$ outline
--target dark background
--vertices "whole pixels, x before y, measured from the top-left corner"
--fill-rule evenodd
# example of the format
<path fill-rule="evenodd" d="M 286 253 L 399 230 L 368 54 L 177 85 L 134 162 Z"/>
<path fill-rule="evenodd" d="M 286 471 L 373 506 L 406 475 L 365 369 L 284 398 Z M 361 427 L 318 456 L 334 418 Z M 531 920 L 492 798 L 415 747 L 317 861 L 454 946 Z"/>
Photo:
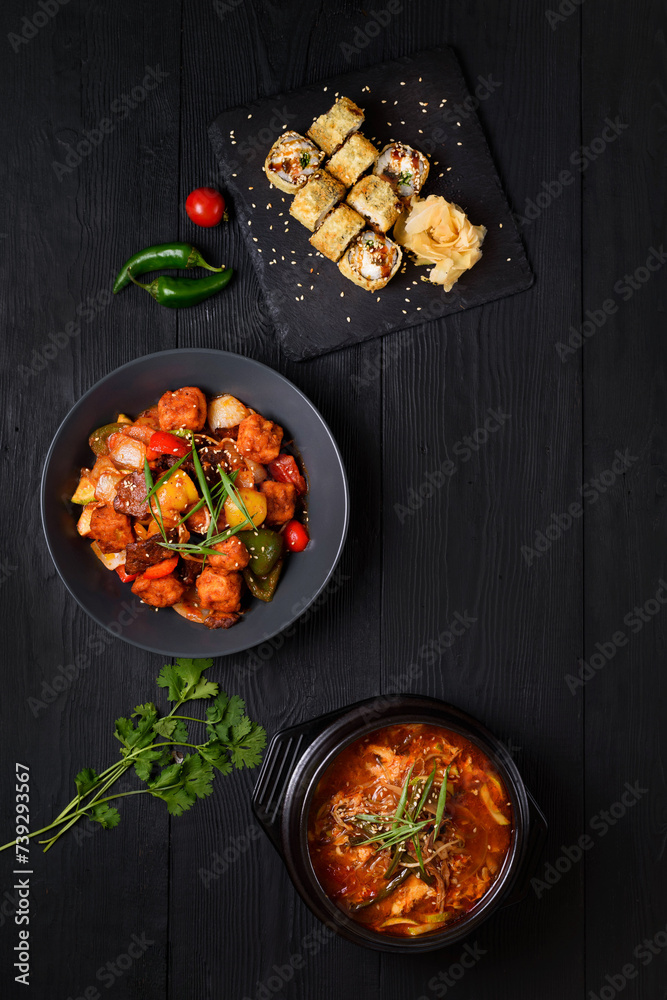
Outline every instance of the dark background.
<path fill-rule="evenodd" d="M 163 660 L 116 641 L 41 709 L 34 705 L 96 629 L 65 591 L 47 555 L 38 517 L 38 483 L 48 442 L 72 403 L 101 376 L 135 356 L 181 345 L 237 350 L 280 369 L 313 399 L 333 428 L 347 464 L 353 499 L 352 524 L 336 591 L 256 670 L 248 653 L 215 663 L 212 672 L 225 688 L 240 693 L 269 731 L 396 686 L 445 698 L 482 719 L 504 740 L 551 824 L 539 876 L 585 833 L 593 846 L 555 883 L 491 918 L 473 940 L 484 955 L 447 994 L 459 998 L 582 999 L 590 995 L 658 1000 L 667 996 L 664 722 L 665 613 L 654 597 L 665 569 L 667 494 L 664 271 L 640 270 L 665 237 L 666 48 L 663 4 L 599 2 L 533 4 L 406 0 L 370 40 L 373 13 L 349 2 L 67 2 L 24 44 L 10 42 L 42 8 L 25 0 L 5 0 L 2 12 L 2 289 L 3 331 L 2 736 L 3 842 L 11 837 L 14 761 L 30 765 L 33 822 L 42 826 L 69 800 L 75 771 L 114 760 L 113 719 L 155 695 L 154 679 Z M 194 229 L 182 211 L 188 191 L 217 177 L 205 127 L 223 108 L 443 42 L 455 46 L 471 90 L 481 76 L 501 83 L 478 111 L 538 280 L 530 291 L 428 326 L 400 340 L 390 337 L 302 364 L 286 363 L 277 349 L 252 266 L 233 223 L 208 233 Z M 338 939 L 307 948 L 317 922 L 299 901 L 276 854 L 263 838 L 206 887 L 199 871 L 250 829 L 251 772 L 219 781 L 214 796 L 171 823 L 161 802 L 126 798 L 117 830 L 62 840 L 46 857 L 32 846 L 32 986 L 13 983 L 12 854 L 0 855 L 0 994 L 61 1000 L 96 995 L 147 1000 L 264 997 L 371 1000 L 427 1000 L 461 950 L 412 959 L 368 953 Z M 139 292 L 105 305 L 112 275 L 130 251 L 179 236 L 239 270 L 228 292 L 193 310 L 170 314 Z M 158 66 L 164 79 L 79 164 L 57 177 L 55 166 L 147 73 Z M 468 461 L 456 457 L 455 445 L 482 425 L 490 407 L 512 416 Z M 448 457 L 457 460 L 457 472 L 403 521 L 396 512 Z M 133 933 L 153 943 L 118 979 L 97 980 L 97 970 L 126 952 Z M 458 611 L 477 620 L 450 648 L 426 652 Z M 539 534 L 578 501 L 584 512 L 531 557 Z M 555 348 L 588 318 L 593 336 L 562 360 Z M 81 328 L 38 370 L 49 338 L 77 321 Z M 600 670 L 572 692 L 566 679 L 597 651 Z M 281 990 L 270 977 L 298 953 L 305 964 Z M 607 117 L 627 125 L 612 143 L 600 140 Z M 630 809 L 619 805 L 626 782 L 644 789 Z M 611 472 L 616 450 L 629 454 L 625 473 Z M 656 955 L 640 944 L 657 936 Z M 399 680 L 411 663 L 414 680 Z"/>

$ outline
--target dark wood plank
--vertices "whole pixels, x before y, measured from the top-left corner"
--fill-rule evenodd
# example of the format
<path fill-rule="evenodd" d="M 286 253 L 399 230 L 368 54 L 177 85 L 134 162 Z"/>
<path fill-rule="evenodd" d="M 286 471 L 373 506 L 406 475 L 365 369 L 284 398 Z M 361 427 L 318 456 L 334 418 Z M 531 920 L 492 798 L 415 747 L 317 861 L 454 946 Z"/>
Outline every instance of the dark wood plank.
<path fill-rule="evenodd" d="M 583 205 L 583 260 L 585 343 L 581 351 L 584 368 L 584 476 L 595 499 L 585 509 L 585 685 L 577 684 L 582 667 L 573 665 L 572 703 L 586 713 L 586 815 L 594 845 L 586 854 L 586 989 L 597 993 L 614 989 L 629 998 L 664 997 L 667 969 L 667 952 L 656 947 L 655 934 L 664 949 L 667 920 L 665 857 L 665 758 L 667 743 L 663 721 L 666 619 L 662 603 L 664 597 L 665 503 L 665 275 L 664 237 L 667 99 L 665 93 L 665 9 L 660 3 L 642 2 L 631 9 L 583 9 L 583 142 L 589 149 Z M 629 453 L 624 471 L 615 453 Z M 608 128 L 609 120 L 628 128 Z M 610 883 L 609 872 L 623 873 Z"/>
<path fill-rule="evenodd" d="M 15 511 L 11 534 L 6 534 L 2 556 L 16 568 L 2 591 L 5 668 L 3 706 L 5 714 L 3 768 L 3 841 L 9 839 L 11 773 L 15 759 L 31 766 L 33 825 L 46 824 L 73 795 L 73 775 L 83 766 L 105 767 L 118 756 L 112 721 L 155 695 L 156 660 L 114 639 L 99 652 L 89 646 L 101 631 L 80 611 L 57 578 L 45 548 L 39 520 L 39 479 L 46 448 L 58 424 L 76 399 L 101 376 L 132 357 L 176 342 L 175 318 L 141 305 L 139 293 L 108 301 L 112 272 L 129 253 L 146 242 L 173 234 L 177 212 L 177 133 L 173 126 L 179 105 L 179 4 L 137 11 L 126 4 L 114 9 L 65 6 L 16 54 L 7 47 L 0 70 L 7 111 L 2 120 L 4 189 L 11 194 L 3 223 L 5 260 L 0 278 L 6 333 L 3 343 L 3 479 L 7 508 Z M 79 997 L 88 986 L 107 992 L 96 971 L 126 952 L 134 933 L 153 942 L 115 985 L 123 994 L 150 999 L 164 996 L 166 985 L 168 816 L 156 803 L 131 798 L 122 806 L 122 824 L 113 832 L 64 839 L 45 857 L 33 842 L 32 990 L 34 995 Z M 6 921 L 1 933 L 3 996 L 23 995 L 9 975 L 17 928 Z M 168 75 L 126 113 L 115 102 L 141 85 L 149 66 Z M 3 6 L 5 32 L 14 31 L 34 9 L 13 1 Z M 69 148 L 84 140 L 91 129 L 94 143 L 79 162 L 64 163 Z M 62 669 L 82 653 L 86 658 L 79 676 L 64 682 Z M 2 854 L 2 892 L 11 887 L 11 856 Z M 106 136 L 97 127 L 105 117 L 114 125 Z"/>
<path fill-rule="evenodd" d="M 442 697 L 480 717 L 512 747 L 516 763 L 546 813 L 551 827 L 545 859 L 556 858 L 561 843 L 576 840 L 582 825 L 580 786 L 583 774 L 582 718 L 563 687 L 561 663 L 577 657 L 581 642 L 581 524 L 528 567 L 521 549 L 576 497 L 580 481 L 581 408 L 577 366 L 564 371 L 552 343 L 579 316 L 579 196 L 574 184 L 556 206 L 523 232 L 537 280 L 532 291 L 426 329 L 413 344 L 386 367 L 384 390 L 384 554 L 383 645 L 384 684 Z M 446 35 L 459 51 L 471 89 L 479 75 L 501 83 L 479 110 L 511 201 L 521 210 L 526 197 L 535 197 L 541 178 L 552 178 L 579 142 L 578 24 L 575 17 L 561 34 L 550 32 L 542 8 L 502 7 L 477 3 L 446 19 L 422 11 L 420 30 L 433 39 Z M 460 998 L 497 995 L 559 998 L 584 995 L 582 873 L 576 873 L 539 901 L 535 895 L 495 916 L 473 937 L 485 953 L 455 989 Z M 444 983 L 436 977 L 460 956 L 461 949 L 423 956 L 415 963 L 392 959 L 383 963 L 382 988 L 392 996 L 435 996 Z M 470 449 L 465 443 L 494 411 L 491 433 Z M 557 90 L 559 112 L 544 128 L 544 111 Z M 450 630 L 458 614 L 466 622 L 458 639 Z"/>

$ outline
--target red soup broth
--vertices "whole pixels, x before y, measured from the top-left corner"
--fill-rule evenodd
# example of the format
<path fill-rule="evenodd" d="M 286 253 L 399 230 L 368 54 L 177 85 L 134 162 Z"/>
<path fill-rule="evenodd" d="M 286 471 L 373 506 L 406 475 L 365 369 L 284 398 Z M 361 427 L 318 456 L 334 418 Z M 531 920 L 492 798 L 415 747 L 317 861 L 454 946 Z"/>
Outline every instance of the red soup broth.
<path fill-rule="evenodd" d="M 383 728 L 354 741 L 338 755 L 318 784 L 309 813 L 308 844 L 314 871 L 327 896 L 347 915 L 374 931 L 406 938 L 445 929 L 461 921 L 492 887 L 501 870 L 513 836 L 512 808 L 506 789 L 490 759 L 474 744 L 453 731 L 427 724 L 401 724 Z M 438 807 L 442 810 L 439 827 L 437 823 Z M 447 773 L 447 792 L 442 788 Z M 418 845 L 408 835 L 412 830 Z"/>

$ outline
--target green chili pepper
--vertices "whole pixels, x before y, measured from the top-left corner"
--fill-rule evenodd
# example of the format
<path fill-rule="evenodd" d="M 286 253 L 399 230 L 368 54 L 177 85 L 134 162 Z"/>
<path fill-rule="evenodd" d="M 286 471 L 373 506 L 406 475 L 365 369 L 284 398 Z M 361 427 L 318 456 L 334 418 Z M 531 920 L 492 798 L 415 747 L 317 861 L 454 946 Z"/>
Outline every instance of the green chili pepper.
<path fill-rule="evenodd" d="M 174 242 L 160 245 L 151 246 L 137 253 L 128 259 L 118 274 L 114 283 L 113 292 L 115 294 L 131 283 L 130 271 L 136 276 L 152 271 L 170 268 L 183 269 L 190 269 L 198 266 L 213 271 L 225 271 L 224 267 L 216 268 L 205 262 L 200 253 L 195 247 L 187 243 Z"/>
<path fill-rule="evenodd" d="M 130 273 L 130 279 L 133 283 L 146 290 L 152 295 L 159 304 L 171 308 L 179 308 L 191 306 L 203 301 L 224 288 L 228 283 L 233 273 L 233 269 L 226 269 L 219 273 L 198 279 L 174 277 L 162 275 L 147 285 L 137 282 Z"/>
<path fill-rule="evenodd" d="M 264 528 L 254 530 L 242 531 L 238 533 L 238 538 L 247 546 L 250 556 L 249 569 L 257 576 L 263 577 L 270 573 L 283 551 L 283 536 L 277 532 Z"/>
<path fill-rule="evenodd" d="M 109 450 L 108 445 L 108 439 L 111 434 L 120 430 L 125 425 L 115 422 L 103 426 L 95 430 L 89 437 L 89 445 L 95 455 L 99 456 L 108 454 Z"/>
<path fill-rule="evenodd" d="M 270 602 L 273 598 L 282 569 L 284 560 L 281 558 L 275 564 L 273 568 L 268 575 L 262 577 L 255 575 L 247 566 L 243 571 L 244 579 L 250 591 L 254 597 L 265 602 Z"/>

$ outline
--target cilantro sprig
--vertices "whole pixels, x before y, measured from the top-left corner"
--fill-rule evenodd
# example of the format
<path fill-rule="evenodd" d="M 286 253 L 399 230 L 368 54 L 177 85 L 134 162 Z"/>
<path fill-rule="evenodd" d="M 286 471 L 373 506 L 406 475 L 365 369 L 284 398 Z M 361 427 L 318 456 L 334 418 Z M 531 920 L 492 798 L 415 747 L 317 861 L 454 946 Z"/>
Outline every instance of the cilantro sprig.
<path fill-rule="evenodd" d="M 116 719 L 113 736 L 121 743 L 120 760 L 99 774 L 92 767 L 81 770 L 74 779 L 76 795 L 59 815 L 47 826 L 27 834 L 30 838 L 49 833 L 46 839 L 40 840 L 45 852 L 71 827 L 83 817 L 98 823 L 105 829 L 111 829 L 120 823 L 120 812 L 109 803 L 130 795 L 147 794 L 164 801 L 171 816 L 180 816 L 198 800 L 211 795 L 215 771 L 227 776 L 233 769 L 253 768 L 259 764 L 266 741 L 265 730 L 246 716 L 244 701 L 236 695 L 228 696 L 204 675 L 213 660 L 177 658 L 176 662 L 163 667 L 157 679 L 158 686 L 167 690 L 167 699 L 174 704 L 167 714 L 162 716 L 153 702 L 136 706 L 131 716 Z M 105 794 L 131 768 L 144 786 L 127 792 Z M 208 699 L 205 719 L 183 714 L 178 711 L 189 702 Z M 190 735 L 188 723 L 203 726 L 207 740 L 195 743 Z M 15 846 L 16 840 L 0 847 L 0 851 Z"/>

